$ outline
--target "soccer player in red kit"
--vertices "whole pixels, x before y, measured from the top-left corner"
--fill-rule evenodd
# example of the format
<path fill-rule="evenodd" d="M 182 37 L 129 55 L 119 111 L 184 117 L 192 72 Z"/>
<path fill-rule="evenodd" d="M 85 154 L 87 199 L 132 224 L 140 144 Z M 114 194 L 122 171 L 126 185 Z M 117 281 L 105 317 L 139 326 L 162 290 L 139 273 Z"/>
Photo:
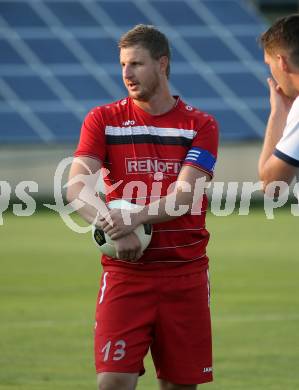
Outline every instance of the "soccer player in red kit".
<path fill-rule="evenodd" d="M 113 186 L 113 191 L 108 191 L 106 201 L 122 198 L 141 205 L 140 209 L 130 215 L 130 224 L 125 222 L 121 210 L 115 209 L 105 212 L 97 210 L 94 191 L 90 189 L 93 201 L 84 205 L 78 212 L 89 222 L 98 224 L 116 243 L 117 258 L 102 256 L 103 273 L 96 308 L 95 355 L 98 389 L 113 390 L 132 390 L 136 388 L 138 376 L 144 373 L 143 359 L 150 348 L 161 389 L 196 389 L 197 384 L 212 381 L 212 359 L 207 246 L 209 234 L 205 226 L 205 216 L 208 204 L 204 191 L 194 206 L 194 198 L 198 189 L 198 183 L 211 180 L 216 160 L 218 143 L 218 127 L 213 117 L 185 103 L 179 97 L 170 95 L 168 80 L 170 69 L 170 52 L 167 37 L 152 26 L 138 25 L 121 37 L 119 44 L 123 80 L 128 92 L 128 97 L 116 102 L 93 108 L 86 117 L 82 126 L 80 139 L 70 171 L 70 180 L 79 175 L 95 175 L 103 166 L 110 173 L 104 178 L 107 185 Z M 153 236 L 149 246 L 142 254 L 139 240 L 133 230 L 142 223 L 153 224 Z M 78 199 L 84 183 L 77 183 L 69 187 L 67 196 L 70 202 Z"/>

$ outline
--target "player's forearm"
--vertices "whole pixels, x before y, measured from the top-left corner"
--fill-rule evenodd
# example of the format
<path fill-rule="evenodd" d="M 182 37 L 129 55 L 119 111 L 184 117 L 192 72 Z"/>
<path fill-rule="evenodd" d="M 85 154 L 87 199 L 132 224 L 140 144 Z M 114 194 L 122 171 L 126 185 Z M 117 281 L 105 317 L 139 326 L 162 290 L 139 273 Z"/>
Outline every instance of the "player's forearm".
<path fill-rule="evenodd" d="M 272 113 L 269 118 L 267 125 L 263 147 L 260 155 L 258 168 L 259 172 L 259 176 L 262 181 L 267 177 L 270 172 L 271 168 L 268 163 L 269 158 L 272 156 L 275 147 L 282 136 L 283 131 L 285 124 L 285 118 L 278 113 Z"/>
<path fill-rule="evenodd" d="M 193 204 L 201 200 L 194 199 L 194 192 L 191 193 L 179 191 L 174 191 L 166 196 L 145 206 L 139 213 L 138 220 L 138 224 L 143 223 L 148 223 L 152 224 L 170 221 L 188 213 L 191 211 Z"/>
<path fill-rule="evenodd" d="M 69 187 L 66 194 L 68 202 L 80 205 L 82 206 L 76 210 L 79 215 L 87 222 L 91 224 L 100 225 L 100 218 L 104 215 L 109 211 L 105 204 L 96 194 L 93 188 L 88 188 L 80 184 L 76 184 Z"/>
<path fill-rule="evenodd" d="M 97 210 L 93 207 L 85 204 L 84 206 L 77 210 L 77 212 L 87 223 L 95 225 L 99 225 L 98 218 Z"/>

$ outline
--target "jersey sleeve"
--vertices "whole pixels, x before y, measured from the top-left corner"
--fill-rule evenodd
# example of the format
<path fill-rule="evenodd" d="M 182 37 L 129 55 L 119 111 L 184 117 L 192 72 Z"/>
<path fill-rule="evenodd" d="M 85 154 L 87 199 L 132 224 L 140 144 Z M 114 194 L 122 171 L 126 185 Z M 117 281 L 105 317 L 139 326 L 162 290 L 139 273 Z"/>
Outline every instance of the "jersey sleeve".
<path fill-rule="evenodd" d="M 81 128 L 81 132 L 79 142 L 76 150 L 74 154 L 76 158 L 77 157 L 82 156 L 91 157 L 97 159 L 103 162 L 105 161 L 106 150 L 105 133 L 105 127 L 102 118 L 100 109 L 94 108 L 87 114 L 84 120 Z"/>
<path fill-rule="evenodd" d="M 282 137 L 276 146 L 273 153 L 275 156 L 289 164 L 299 168 L 299 122 L 297 122 L 290 128 L 286 128 Z"/>
<path fill-rule="evenodd" d="M 204 123 L 200 126 L 194 139 L 183 163 L 183 165 L 189 165 L 203 171 L 213 177 L 217 157 L 219 137 L 218 126 L 216 120 L 212 116 L 208 115 L 205 119 Z"/>

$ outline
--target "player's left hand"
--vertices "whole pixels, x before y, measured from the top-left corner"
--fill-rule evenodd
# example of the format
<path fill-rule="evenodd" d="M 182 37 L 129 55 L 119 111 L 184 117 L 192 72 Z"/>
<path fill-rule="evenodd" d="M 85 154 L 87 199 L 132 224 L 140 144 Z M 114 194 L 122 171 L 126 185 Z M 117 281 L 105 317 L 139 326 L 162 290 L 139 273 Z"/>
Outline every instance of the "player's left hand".
<path fill-rule="evenodd" d="M 121 209 L 112 209 L 100 219 L 100 223 L 103 230 L 114 240 L 118 239 L 134 231 L 135 228 L 140 224 L 138 220 L 138 213 L 131 212 L 127 210 Z"/>
<path fill-rule="evenodd" d="M 117 253 L 117 258 L 120 259 L 127 260 L 132 262 L 136 262 L 142 255 L 141 243 L 135 233 L 131 233 L 115 241 L 115 245 Z"/>

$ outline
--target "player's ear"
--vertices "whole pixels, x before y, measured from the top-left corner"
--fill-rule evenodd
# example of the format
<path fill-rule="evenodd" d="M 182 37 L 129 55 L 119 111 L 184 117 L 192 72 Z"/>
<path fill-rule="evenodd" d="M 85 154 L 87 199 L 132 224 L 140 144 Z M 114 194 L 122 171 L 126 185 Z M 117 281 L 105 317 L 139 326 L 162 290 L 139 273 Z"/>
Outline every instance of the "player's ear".
<path fill-rule="evenodd" d="M 161 73 L 165 74 L 166 75 L 168 65 L 169 61 L 168 57 L 166 56 L 161 56 L 159 60 Z"/>
<path fill-rule="evenodd" d="M 288 59 L 285 55 L 277 54 L 278 62 L 279 66 L 281 70 L 287 73 L 290 73 L 290 65 Z"/>

